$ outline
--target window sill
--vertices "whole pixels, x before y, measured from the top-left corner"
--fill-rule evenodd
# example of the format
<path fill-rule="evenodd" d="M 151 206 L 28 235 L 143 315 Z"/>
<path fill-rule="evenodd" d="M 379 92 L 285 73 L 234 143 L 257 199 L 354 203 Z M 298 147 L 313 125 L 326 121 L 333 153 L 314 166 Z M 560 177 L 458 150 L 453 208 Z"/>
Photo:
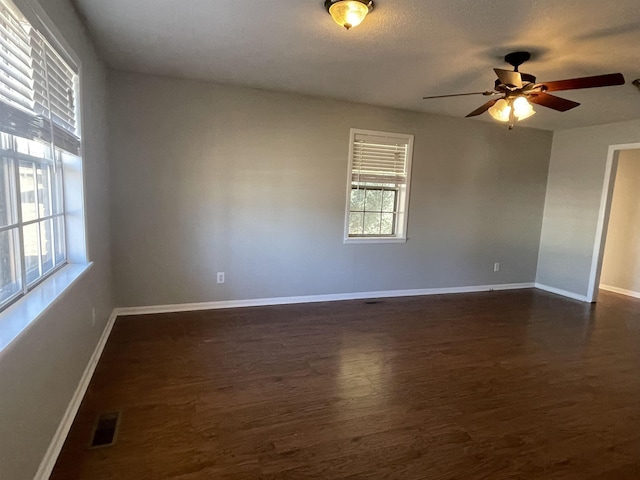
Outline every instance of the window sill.
<path fill-rule="evenodd" d="M 389 238 L 381 237 L 366 238 L 344 238 L 344 244 L 391 244 L 406 243 L 407 239 L 400 237 Z"/>
<path fill-rule="evenodd" d="M 85 264 L 69 264 L 43 282 L 0 314 L 0 355 L 17 338 L 25 331 L 42 315 L 61 298 L 62 294 L 91 268 L 92 263 Z"/>

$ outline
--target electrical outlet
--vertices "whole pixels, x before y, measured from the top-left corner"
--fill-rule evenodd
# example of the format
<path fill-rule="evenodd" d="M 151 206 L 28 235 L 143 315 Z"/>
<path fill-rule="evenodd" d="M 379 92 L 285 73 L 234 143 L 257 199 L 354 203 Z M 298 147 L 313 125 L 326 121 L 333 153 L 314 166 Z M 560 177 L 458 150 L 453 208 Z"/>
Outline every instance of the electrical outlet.
<path fill-rule="evenodd" d="M 220 284 L 224 284 L 225 282 L 225 273 L 223 272 L 218 272 L 217 275 L 217 283 Z"/>
<path fill-rule="evenodd" d="M 500 270 L 500 263 L 496 262 L 495 264 L 494 262 L 494 272 L 499 272 Z"/>

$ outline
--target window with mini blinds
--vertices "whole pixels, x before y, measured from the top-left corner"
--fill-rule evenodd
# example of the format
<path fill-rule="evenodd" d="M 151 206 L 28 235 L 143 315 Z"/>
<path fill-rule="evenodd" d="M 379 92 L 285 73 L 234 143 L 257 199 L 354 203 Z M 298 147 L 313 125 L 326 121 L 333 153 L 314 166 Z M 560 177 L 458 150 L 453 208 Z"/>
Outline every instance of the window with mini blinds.
<path fill-rule="evenodd" d="M 66 263 L 65 214 L 63 184 L 64 164 L 80 159 L 80 139 L 76 105 L 78 77 L 75 67 L 71 66 L 61 50 L 56 48 L 38 29 L 34 28 L 9 0 L 0 0 L 0 310 L 23 295 Z"/>
<path fill-rule="evenodd" d="M 347 212 L 345 226 L 345 243 L 369 243 L 402 242 L 406 241 L 406 230 L 413 142 L 413 135 L 408 135 L 364 130 L 352 129 L 350 139 L 349 165 L 347 199 Z"/>

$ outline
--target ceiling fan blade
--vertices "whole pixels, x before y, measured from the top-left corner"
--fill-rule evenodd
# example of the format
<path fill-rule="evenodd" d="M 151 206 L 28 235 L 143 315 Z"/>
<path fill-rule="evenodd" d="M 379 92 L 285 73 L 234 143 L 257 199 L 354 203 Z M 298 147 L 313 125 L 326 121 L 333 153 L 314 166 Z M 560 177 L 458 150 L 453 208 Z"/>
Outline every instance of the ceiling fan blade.
<path fill-rule="evenodd" d="M 562 112 L 564 112 L 574 108 L 580 105 L 580 103 L 569 100 L 552 95 L 547 94 L 543 92 L 541 92 L 534 95 L 530 95 L 527 97 L 530 102 Z"/>
<path fill-rule="evenodd" d="M 483 105 L 467 115 L 466 114 L 466 118 L 467 118 L 480 115 L 486 111 L 494 105 L 499 99 L 492 99 Z"/>
<path fill-rule="evenodd" d="M 494 68 L 494 72 L 497 74 L 498 78 L 503 85 L 514 87 L 519 89 L 523 87 L 521 74 L 518 72 L 500 69 Z"/>
<path fill-rule="evenodd" d="M 462 96 L 477 95 L 481 95 L 488 96 L 497 94 L 497 92 L 488 91 L 485 91 L 481 92 L 472 92 L 468 93 L 452 94 L 447 95 L 427 96 L 423 97 L 423 99 L 433 99 L 440 98 L 455 97 Z"/>
<path fill-rule="evenodd" d="M 624 76 L 620 73 L 615 73 L 611 74 L 602 75 L 578 78 L 548 82 L 539 83 L 546 91 L 556 91 L 578 89 L 602 87 L 619 85 L 623 85 L 625 82 Z"/>

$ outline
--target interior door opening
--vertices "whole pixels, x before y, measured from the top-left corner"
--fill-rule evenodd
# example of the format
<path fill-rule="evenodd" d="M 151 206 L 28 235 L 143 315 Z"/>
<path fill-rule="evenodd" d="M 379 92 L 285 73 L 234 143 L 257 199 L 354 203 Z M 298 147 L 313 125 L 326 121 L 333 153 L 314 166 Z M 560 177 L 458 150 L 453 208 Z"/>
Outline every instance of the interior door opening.
<path fill-rule="evenodd" d="M 640 298 L 640 149 L 634 150 L 624 150 L 619 153 L 609 217 L 603 260 L 599 285 L 600 289 L 630 296 Z"/>
<path fill-rule="evenodd" d="M 600 289 L 640 298 L 640 143 L 623 145 L 614 145 L 609 148 L 595 245 L 589 284 L 588 298 L 591 302 L 595 302 Z"/>

